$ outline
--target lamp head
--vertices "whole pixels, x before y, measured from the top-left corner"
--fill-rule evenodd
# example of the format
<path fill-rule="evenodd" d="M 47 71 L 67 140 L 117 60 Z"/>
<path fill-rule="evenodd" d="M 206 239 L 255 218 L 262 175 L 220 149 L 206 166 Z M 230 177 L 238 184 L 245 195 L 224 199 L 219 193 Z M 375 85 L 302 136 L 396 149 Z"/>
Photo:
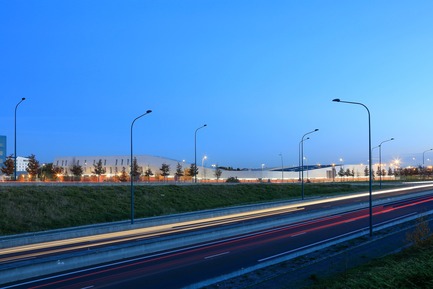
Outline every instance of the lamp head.
<path fill-rule="evenodd" d="M 153 111 L 151 110 L 147 110 L 146 113 L 151 113 Z"/>
<path fill-rule="evenodd" d="M 22 101 L 23 101 L 27 98 L 25 98 L 23 96 Z"/>
<path fill-rule="evenodd" d="M 334 99 L 331 101 L 336 102 L 340 102 L 340 99 L 336 98 L 338 99 Z"/>
<path fill-rule="evenodd" d="M 203 127 L 206 127 L 207 125 L 208 124 L 204 124 Z"/>
<path fill-rule="evenodd" d="M 319 129 L 315 129 L 314 131 L 319 131 Z"/>

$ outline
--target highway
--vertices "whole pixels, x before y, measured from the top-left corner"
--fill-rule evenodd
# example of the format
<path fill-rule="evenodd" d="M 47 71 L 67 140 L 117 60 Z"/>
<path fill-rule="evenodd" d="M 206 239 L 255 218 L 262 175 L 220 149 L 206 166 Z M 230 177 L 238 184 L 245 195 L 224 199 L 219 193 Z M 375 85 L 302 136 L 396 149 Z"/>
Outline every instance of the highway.
<path fill-rule="evenodd" d="M 116 246 L 149 239 L 156 239 L 166 235 L 175 235 L 193 231 L 205 234 L 214 228 L 224 226 L 244 226 L 246 222 L 262 222 L 269 219 L 286 218 L 287 222 L 280 226 L 240 235 L 169 250 L 144 255 L 125 260 L 71 271 L 8 285 L 2 288 L 116 288 L 120 286 L 128 288 L 179 288 L 235 272 L 242 272 L 243 268 L 256 268 L 281 258 L 285 258 L 299 251 L 354 233 L 368 231 L 368 209 L 364 208 L 342 213 L 326 215 L 319 218 L 291 223 L 290 219 L 293 215 L 321 210 L 325 207 L 334 207 L 355 202 L 365 202 L 366 193 L 335 198 L 308 201 L 275 208 L 212 218 L 107 234 L 0 249 L 0 266 L 7 264 L 18 264 L 30 258 L 42 258 L 87 250 L 92 247 Z M 431 210 L 433 206 L 433 192 L 429 191 L 422 196 L 413 197 L 403 200 L 386 202 L 374 207 L 374 222 L 375 226 Z M 408 191 L 399 189 L 381 193 L 383 197 L 405 194 L 411 196 Z"/>

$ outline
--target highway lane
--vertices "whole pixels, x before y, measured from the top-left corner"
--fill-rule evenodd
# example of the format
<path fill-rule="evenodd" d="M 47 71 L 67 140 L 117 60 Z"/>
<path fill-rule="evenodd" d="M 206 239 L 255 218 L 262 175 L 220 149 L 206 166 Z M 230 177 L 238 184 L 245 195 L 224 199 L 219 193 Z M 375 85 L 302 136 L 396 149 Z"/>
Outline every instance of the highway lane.
<path fill-rule="evenodd" d="M 179 288 L 190 284 L 222 275 L 290 254 L 300 249 L 346 234 L 360 230 L 368 231 L 368 209 L 364 209 L 298 223 L 226 239 L 141 257 L 69 273 L 17 286 L 21 288 L 117 288 L 121 286 L 127 288 Z M 433 196 L 425 196 L 402 201 L 388 203 L 374 207 L 374 225 L 433 209 Z"/>
<path fill-rule="evenodd" d="M 287 214 L 305 209 L 295 206 L 289 206 L 287 207 L 243 213 L 211 218 L 151 227 L 92 236 L 48 242 L 27 245 L 15 247 L 0 249 L 0 264 L 9 262 L 13 262 L 25 259 L 80 250 L 82 249 L 87 250 L 90 248 L 112 245 L 134 241 L 182 233 L 189 231 L 242 222 L 249 220 L 255 220 L 271 216 Z"/>
<path fill-rule="evenodd" d="M 255 221 L 262 220 L 266 218 L 281 218 L 291 214 L 298 213 L 303 211 L 308 212 L 316 211 L 331 207 L 340 206 L 352 203 L 367 201 L 368 193 L 361 193 L 331 198 L 319 199 L 272 208 L 217 217 L 157 226 L 117 232 L 63 240 L 33 244 L 21 246 L 0 249 L 0 265 L 14 262 L 63 254 L 116 245 L 126 244 L 130 242 L 178 234 L 200 230 L 242 223 L 249 221 Z M 432 187 L 429 185 L 416 186 L 418 187 L 386 190 L 374 193 L 376 198 L 406 194 L 414 190 L 424 190 Z"/>

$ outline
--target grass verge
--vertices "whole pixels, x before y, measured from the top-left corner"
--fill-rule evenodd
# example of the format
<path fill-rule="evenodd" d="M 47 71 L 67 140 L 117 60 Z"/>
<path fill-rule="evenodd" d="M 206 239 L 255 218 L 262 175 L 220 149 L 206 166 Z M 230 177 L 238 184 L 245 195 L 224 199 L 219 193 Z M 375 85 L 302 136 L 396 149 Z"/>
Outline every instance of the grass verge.
<path fill-rule="evenodd" d="M 317 289 L 327 288 L 325 289 L 360 288 L 433 288 L 433 239 L 431 237 L 424 242 L 408 248 L 399 253 L 382 258 L 352 269 L 345 272 L 323 280 L 316 280 L 316 283 L 310 288 Z"/>
<path fill-rule="evenodd" d="M 99 223 L 125 220 L 129 218 L 130 210 L 130 186 L 100 186 L 0 186 L 0 235 L 5 235 L 39 231 Z M 279 185 L 275 184 L 247 184 L 221 185 L 138 185 L 134 187 L 135 197 L 135 208 L 136 218 L 141 218 L 239 205 L 280 200 L 300 199 L 300 186 L 296 184 Z M 367 189 L 365 184 L 335 184 L 309 184 L 305 186 L 305 197 L 324 196 L 363 191 Z"/>

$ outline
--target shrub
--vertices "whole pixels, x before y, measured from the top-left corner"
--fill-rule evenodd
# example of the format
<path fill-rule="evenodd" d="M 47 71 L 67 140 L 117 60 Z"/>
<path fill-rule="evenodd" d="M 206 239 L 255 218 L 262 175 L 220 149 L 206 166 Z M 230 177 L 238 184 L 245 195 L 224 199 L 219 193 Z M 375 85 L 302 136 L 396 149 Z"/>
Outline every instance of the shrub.
<path fill-rule="evenodd" d="M 229 183 L 238 183 L 240 182 L 238 178 L 236 177 L 231 177 L 227 178 L 226 182 Z"/>

